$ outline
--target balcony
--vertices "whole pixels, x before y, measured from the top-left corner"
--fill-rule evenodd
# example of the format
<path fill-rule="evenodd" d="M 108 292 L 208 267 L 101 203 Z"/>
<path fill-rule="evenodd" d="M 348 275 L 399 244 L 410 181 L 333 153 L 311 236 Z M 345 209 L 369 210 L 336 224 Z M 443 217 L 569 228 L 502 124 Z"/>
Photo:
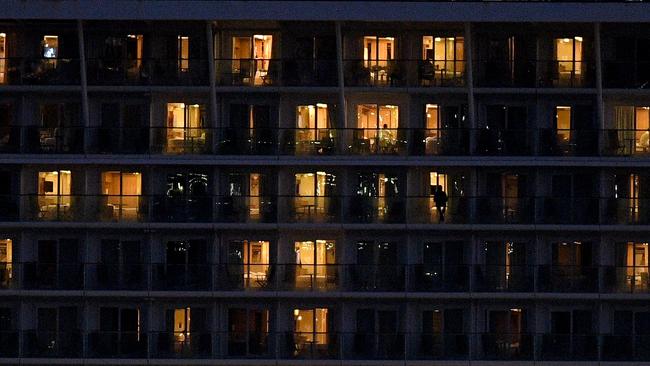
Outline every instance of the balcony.
<path fill-rule="evenodd" d="M 32 127 L 24 127 L 25 139 L 26 143 L 25 152 L 29 153 L 46 154 L 76 154 L 83 153 L 84 149 L 84 127 L 62 127 L 54 128 Z"/>
<path fill-rule="evenodd" d="M 152 289 L 159 291 L 175 290 L 176 291 L 208 291 L 212 289 L 215 277 L 213 271 L 213 266 L 209 264 L 173 264 L 153 263 L 151 266 Z"/>
<path fill-rule="evenodd" d="M 272 223 L 277 222 L 277 204 L 276 197 L 270 196 L 226 196 L 217 198 L 217 205 L 220 217 L 223 222 L 246 223 Z"/>
<path fill-rule="evenodd" d="M 125 331 L 95 331 L 89 333 L 87 338 L 88 356 L 92 358 L 146 358 L 148 354 L 147 350 L 148 346 L 148 338 L 146 333 Z"/>
<path fill-rule="evenodd" d="M 51 290 L 81 290 L 84 286 L 84 275 L 83 265 L 79 263 L 49 263 L 27 262 L 22 264 L 23 274 L 22 280 L 23 282 L 23 288 L 28 289 Z"/>
<path fill-rule="evenodd" d="M 89 129 L 91 145 L 88 149 L 90 153 L 111 154 L 146 154 L 150 152 L 150 132 L 148 127 L 126 128 L 118 128 L 98 127 Z M 152 151 L 163 152 L 162 147 L 156 149 L 152 148 Z"/>
<path fill-rule="evenodd" d="M 281 220 L 283 222 L 312 223 L 332 223 L 341 222 L 341 202 L 340 197 L 316 196 L 290 196 L 288 197 L 278 197 L 278 206 L 285 208 L 284 214 Z"/>
<path fill-rule="evenodd" d="M 476 130 L 477 140 L 477 148 L 476 153 L 480 155 L 495 156 L 520 156 L 533 155 L 533 137 L 530 130 L 512 130 L 508 129 L 504 130 L 484 128 Z M 526 121 L 522 121 L 522 124 L 525 125 Z"/>
<path fill-rule="evenodd" d="M 26 202 L 27 211 L 25 219 L 29 221 L 83 221 L 84 207 L 84 196 L 72 195 L 27 195 L 22 197 Z"/>
<path fill-rule="evenodd" d="M 481 223 L 500 224 L 529 224 L 534 222 L 534 199 L 530 197 L 476 197 L 477 211 L 477 221 Z"/>
<path fill-rule="evenodd" d="M 595 293 L 599 291 L 599 267 L 571 265 L 540 265 L 538 268 L 538 291 L 543 292 L 560 292 L 583 293 Z"/>
<path fill-rule="evenodd" d="M 10 85 L 75 85 L 80 83 L 80 66 L 79 59 L 75 59 L 31 58 L 27 57 L 25 58 L 12 58 L 0 59 L 2 62 L 6 63 L 6 70 L 7 74 L 6 83 Z"/>
<path fill-rule="evenodd" d="M 471 199 L 468 197 L 448 197 L 448 200 L 444 208 L 444 212 L 439 211 L 435 203 L 433 196 L 426 196 L 422 197 L 406 197 L 407 204 L 409 215 L 408 220 L 410 223 L 429 224 L 462 224 L 470 222 L 470 212 L 469 203 Z"/>
<path fill-rule="evenodd" d="M 218 153 L 224 155 L 276 155 L 278 146 L 277 140 L 278 134 L 278 130 L 273 128 L 256 128 L 252 129 L 230 128 L 225 128 L 220 131 L 217 149 Z"/>
<path fill-rule="evenodd" d="M 218 265 L 218 287 L 223 290 L 230 291 L 257 291 L 274 290 L 278 288 L 278 275 L 277 273 L 279 265 L 266 263 L 252 263 L 248 264 L 238 263 Z M 285 281 L 289 280 L 287 277 Z"/>
<path fill-rule="evenodd" d="M 15 195 L 0 195 L 0 220 L 5 221 L 15 221 L 19 219 L 19 198 Z"/>
<path fill-rule="evenodd" d="M 185 359 L 200 358 L 210 358 L 212 355 L 212 346 L 213 340 L 212 335 L 208 332 L 160 332 L 152 335 L 156 343 L 156 357 L 165 358 L 181 358 Z"/>
<path fill-rule="evenodd" d="M 214 206 L 212 202 L 212 196 L 179 196 L 157 195 L 152 197 L 153 220 L 157 222 L 212 222 L 212 213 Z"/>
<path fill-rule="evenodd" d="M 475 267 L 475 275 L 474 290 L 478 292 L 532 292 L 535 290 L 534 285 L 534 266 L 522 265 L 479 265 Z"/>
<path fill-rule="evenodd" d="M 94 197 L 99 200 L 97 207 L 97 213 L 96 217 L 101 221 L 108 222 L 143 222 L 147 221 L 148 215 L 148 201 L 146 197 L 139 195 L 102 195 Z"/>
<path fill-rule="evenodd" d="M 354 87 L 463 87 L 465 83 L 465 60 L 425 60 L 403 59 L 377 60 L 345 59 L 343 63 L 345 86 Z"/>
<path fill-rule="evenodd" d="M 479 335 L 480 346 L 479 360 L 498 360 L 505 361 L 534 360 L 534 335 L 523 333 L 514 333 L 510 334 L 498 333 L 484 333 Z"/>
<path fill-rule="evenodd" d="M 15 126 L 4 126 L 0 128 L 0 153 L 16 153 L 20 151 L 21 141 L 21 127 Z"/>
<path fill-rule="evenodd" d="M 415 358 L 426 360 L 465 360 L 469 358 L 470 336 L 466 334 L 434 333 L 423 333 L 421 334 L 412 334 L 410 338 L 412 338 L 411 343 L 416 342 L 416 346 L 417 352 Z"/>
<path fill-rule="evenodd" d="M 281 347 L 281 352 L 283 358 L 304 359 L 340 359 L 339 340 L 339 334 L 323 332 L 290 332 L 285 334 L 286 339 L 284 343 L 280 343 Z"/>
<path fill-rule="evenodd" d="M 406 342 L 406 338 L 405 334 L 399 333 L 373 333 L 357 332 L 355 333 L 347 333 L 342 335 L 342 341 L 345 359 L 378 360 L 403 360 L 405 356 Z"/>
<path fill-rule="evenodd" d="M 133 59 L 104 58 L 86 59 L 88 85 L 172 85 L 195 86 L 208 86 L 208 59 L 186 59 L 182 60 L 176 59 L 147 58 Z"/>
<path fill-rule="evenodd" d="M 535 200 L 537 201 L 538 218 L 536 222 L 546 224 L 595 224 L 599 222 L 599 198 L 578 198 L 566 197 L 562 198 L 556 197 L 539 197 Z"/>
<path fill-rule="evenodd" d="M 212 153 L 212 129 L 202 128 L 157 128 L 152 130 L 153 138 L 151 150 L 156 153 L 169 154 L 190 154 L 195 155 L 208 154 Z"/>
<path fill-rule="evenodd" d="M 357 195 L 349 198 L 349 208 L 346 217 L 346 222 L 359 223 L 403 223 L 405 219 L 406 198 L 398 197 L 374 197 Z"/>
<path fill-rule="evenodd" d="M 523 88 L 531 88 L 536 87 L 536 62 L 529 60 L 478 60 L 476 63 L 478 85 L 482 87 L 500 87 Z"/>
<path fill-rule="evenodd" d="M 148 265 L 136 263 L 132 264 L 116 263 L 89 263 L 85 265 L 86 275 L 88 281 L 87 289 L 98 290 L 107 290 L 111 291 L 118 290 L 148 290 Z"/>
<path fill-rule="evenodd" d="M 539 359 L 545 361 L 593 361 L 598 359 L 598 335 L 592 335 L 553 334 L 544 334 L 538 336 L 540 351 Z"/>
<path fill-rule="evenodd" d="M 229 86 L 275 86 L 280 84 L 282 62 L 280 59 L 269 59 L 248 58 L 244 59 L 215 59 L 215 67 L 217 78 L 216 85 Z"/>
<path fill-rule="evenodd" d="M 0 331 L 0 358 L 13 358 L 18 357 L 19 351 L 19 341 L 20 337 L 18 331 L 4 329 Z"/>
<path fill-rule="evenodd" d="M 470 275 L 469 270 L 470 266 L 466 265 L 449 265 L 419 264 L 408 266 L 409 290 L 419 292 L 464 292 L 469 290 L 469 281 Z"/>
<path fill-rule="evenodd" d="M 414 156 L 462 156 L 471 154 L 469 150 L 470 133 L 470 129 L 460 129 L 445 128 L 441 129 L 415 129 L 411 130 L 410 140 L 407 142 L 410 147 L 410 154 Z"/>
<path fill-rule="evenodd" d="M 292 155 L 299 156 L 336 155 L 340 154 L 342 147 L 338 146 L 343 140 L 344 130 L 329 128 L 320 128 L 318 129 L 282 129 L 279 131 L 280 135 L 280 154 L 285 155 Z"/>
<path fill-rule="evenodd" d="M 361 264 L 357 264 L 349 266 L 350 286 L 350 290 L 355 291 L 387 292 L 404 291 L 405 287 L 405 265 L 383 265 Z"/>
<path fill-rule="evenodd" d="M 625 197 L 618 197 L 616 198 L 603 198 L 602 202 L 605 212 L 604 223 L 619 225 L 646 225 L 650 223 L 650 200 L 644 199 Z"/>
<path fill-rule="evenodd" d="M 281 265 L 277 265 L 281 274 L 279 283 L 276 288 L 287 291 L 335 291 L 341 289 L 340 278 L 341 280 L 341 272 L 344 272 L 346 267 L 334 264 L 285 264 Z"/>
<path fill-rule="evenodd" d="M 606 88 L 621 88 L 644 89 L 649 87 L 648 83 L 650 80 L 650 74 L 648 71 L 650 67 L 650 63 L 645 60 L 634 61 L 603 60 L 603 86 Z"/>
<path fill-rule="evenodd" d="M 22 332 L 23 340 L 23 349 L 22 353 L 23 357 L 50 358 L 79 358 L 83 355 L 82 342 L 83 337 L 81 332 L 77 331 L 50 331 L 32 330 Z"/>
<path fill-rule="evenodd" d="M 647 266 L 630 267 L 632 266 L 611 266 L 603 268 L 603 279 L 604 291 L 615 293 L 650 293 L 650 274 Z"/>
<path fill-rule="evenodd" d="M 16 276 L 14 263 L 9 262 L 0 262 L 0 290 L 5 289 L 12 289 L 17 287 L 15 276 Z"/>
<path fill-rule="evenodd" d="M 601 359 L 607 361 L 618 361 L 622 362 L 637 361 L 650 361 L 650 335 L 621 335 L 613 334 L 611 335 L 603 335 L 601 341 Z"/>
<path fill-rule="evenodd" d="M 595 129 L 570 129 L 539 129 L 539 155 L 546 156 L 594 156 L 598 155 L 598 148 L 599 132 Z"/>
<path fill-rule="evenodd" d="M 228 339 L 227 352 L 227 357 L 238 358 L 273 358 L 274 353 L 270 347 L 270 342 L 274 339 L 273 335 L 266 332 L 259 332 L 253 331 L 249 332 L 243 331 L 240 332 L 232 331 L 227 334 Z"/>

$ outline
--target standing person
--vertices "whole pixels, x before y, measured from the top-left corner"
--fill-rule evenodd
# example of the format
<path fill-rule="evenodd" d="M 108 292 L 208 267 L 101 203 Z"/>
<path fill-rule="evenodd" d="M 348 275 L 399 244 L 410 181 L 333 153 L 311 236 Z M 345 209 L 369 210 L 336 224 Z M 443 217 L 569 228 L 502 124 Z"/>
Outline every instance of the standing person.
<path fill-rule="evenodd" d="M 441 185 L 437 185 L 434 194 L 434 201 L 439 217 L 439 222 L 444 222 L 445 218 L 446 205 L 448 200 L 447 194 L 446 194 Z"/>

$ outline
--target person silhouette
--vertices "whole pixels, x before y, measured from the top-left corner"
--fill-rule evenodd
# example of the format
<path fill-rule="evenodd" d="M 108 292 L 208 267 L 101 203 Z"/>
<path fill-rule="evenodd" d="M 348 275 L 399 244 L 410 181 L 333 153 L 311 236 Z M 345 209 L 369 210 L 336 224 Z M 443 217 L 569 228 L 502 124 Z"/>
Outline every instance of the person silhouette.
<path fill-rule="evenodd" d="M 448 200 L 447 194 L 446 194 L 441 185 L 437 185 L 433 196 L 435 205 L 438 213 L 439 218 L 439 222 L 444 222 L 445 218 L 446 205 Z"/>

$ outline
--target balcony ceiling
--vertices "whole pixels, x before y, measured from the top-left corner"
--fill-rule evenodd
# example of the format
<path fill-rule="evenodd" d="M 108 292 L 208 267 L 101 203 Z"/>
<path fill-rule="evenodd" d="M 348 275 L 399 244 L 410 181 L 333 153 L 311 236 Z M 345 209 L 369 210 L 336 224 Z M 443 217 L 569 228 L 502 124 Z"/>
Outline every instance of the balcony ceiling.
<path fill-rule="evenodd" d="M 3 5 L 3 17 L 7 19 L 66 19 L 163 20 L 289 20 L 389 21 L 456 22 L 462 21 L 487 22 L 650 22 L 650 3 L 638 2 L 482 2 L 434 2 L 412 1 L 272 1 L 174 0 L 4 0 Z"/>

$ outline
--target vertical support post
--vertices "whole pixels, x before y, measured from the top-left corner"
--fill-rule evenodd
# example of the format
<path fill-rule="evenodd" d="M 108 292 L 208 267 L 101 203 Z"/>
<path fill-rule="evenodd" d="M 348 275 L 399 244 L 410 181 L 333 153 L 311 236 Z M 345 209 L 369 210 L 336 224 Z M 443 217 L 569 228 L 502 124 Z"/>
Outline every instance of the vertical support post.
<path fill-rule="evenodd" d="M 345 96 L 344 79 L 343 51 L 343 44 L 341 27 L 341 23 L 342 22 L 338 21 L 335 23 L 336 31 L 337 62 L 338 81 L 338 85 L 339 91 L 338 95 L 339 99 L 339 106 L 338 110 L 339 126 L 337 127 L 347 127 Z"/>
<path fill-rule="evenodd" d="M 464 25 L 466 64 L 465 68 L 466 72 L 466 78 L 468 97 L 468 105 L 469 127 L 473 129 L 477 128 L 476 113 L 474 95 L 474 83 L 473 72 L 474 68 L 473 61 L 473 51 L 474 53 L 473 45 L 471 23 L 467 22 Z M 473 146 L 471 146 L 471 151 L 473 151 Z"/>
<path fill-rule="evenodd" d="M 214 152 L 215 145 L 214 141 L 218 140 L 217 133 L 217 112 L 216 89 L 215 53 L 214 52 L 214 38 L 212 24 L 209 20 L 206 24 L 206 36 L 207 40 L 209 84 L 210 88 L 210 131 L 208 132 L 208 136 L 212 135 L 211 144 L 208 151 Z"/>
<path fill-rule="evenodd" d="M 84 128 L 84 151 L 88 153 L 88 149 L 90 140 L 89 135 L 91 129 L 87 128 L 90 126 L 89 107 L 88 98 L 86 65 L 85 48 L 85 40 L 82 20 L 78 18 L 77 23 L 78 44 L 80 69 L 81 93 L 82 120 Z"/>
<path fill-rule="evenodd" d="M 594 60 L 596 65 L 595 72 L 597 100 L 597 117 L 599 134 L 597 139 L 599 146 L 597 146 L 599 154 L 602 151 L 605 137 L 604 135 L 605 123 L 605 114 L 603 96 L 602 66 L 601 38 L 600 23 L 594 23 L 594 51 L 595 55 Z"/>

